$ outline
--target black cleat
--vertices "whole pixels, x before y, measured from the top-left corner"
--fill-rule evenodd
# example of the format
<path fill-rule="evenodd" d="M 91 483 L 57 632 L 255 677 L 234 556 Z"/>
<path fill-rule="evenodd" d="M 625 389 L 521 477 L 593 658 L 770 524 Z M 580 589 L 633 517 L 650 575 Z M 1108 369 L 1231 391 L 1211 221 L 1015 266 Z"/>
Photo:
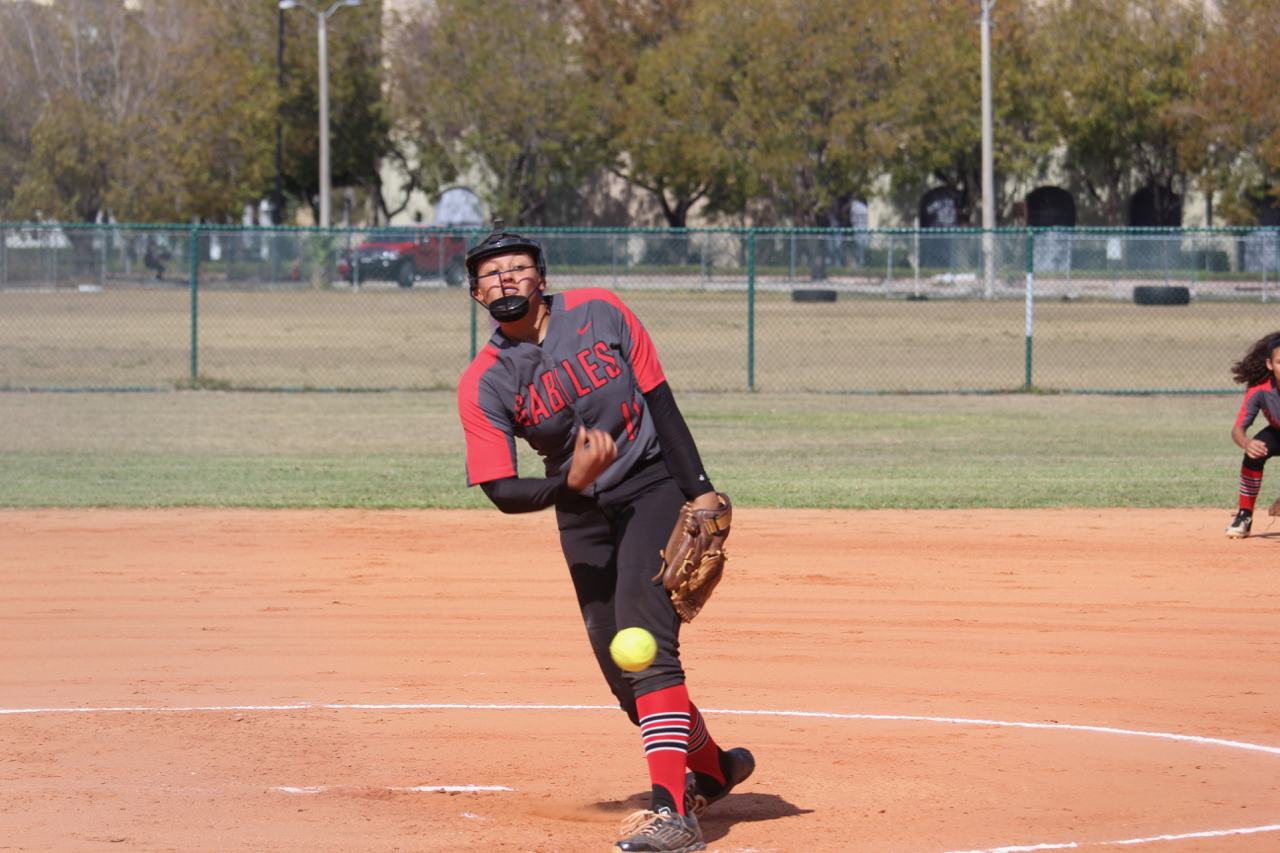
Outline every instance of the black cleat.
<path fill-rule="evenodd" d="M 745 748 L 735 748 L 723 753 L 728 766 L 725 770 L 726 782 L 715 795 L 705 795 L 699 787 L 695 774 L 687 773 L 684 805 L 686 813 L 700 817 L 708 807 L 724 798 L 738 785 L 750 777 L 755 768 L 755 760 L 750 751 Z"/>
<path fill-rule="evenodd" d="M 1246 509 L 1240 509 L 1230 525 L 1226 530 L 1226 538 L 1237 539 L 1247 538 L 1250 534 L 1252 519 L 1252 514 Z"/>
<path fill-rule="evenodd" d="M 611 853 L 692 853 L 706 849 L 696 817 L 691 814 L 687 816 L 663 808 L 657 813 L 647 810 L 637 811 L 623 821 L 621 832 L 628 837 L 615 843 Z"/>

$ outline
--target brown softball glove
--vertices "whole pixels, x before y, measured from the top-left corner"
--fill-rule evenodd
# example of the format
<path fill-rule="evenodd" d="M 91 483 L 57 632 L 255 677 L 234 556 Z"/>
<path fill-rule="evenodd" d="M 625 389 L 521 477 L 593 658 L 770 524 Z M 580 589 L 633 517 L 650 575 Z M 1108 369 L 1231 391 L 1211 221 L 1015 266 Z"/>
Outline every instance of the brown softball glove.
<path fill-rule="evenodd" d="M 1280 498 L 1279 498 L 1271 504 L 1268 513 L 1271 516 L 1280 516 Z"/>
<path fill-rule="evenodd" d="M 698 614 L 721 579 L 727 556 L 724 547 L 730 528 L 733 507 L 725 494 L 716 492 L 720 505 L 717 509 L 695 509 L 688 501 L 683 506 L 666 548 L 661 552 L 663 559 L 662 569 L 654 579 L 661 578 L 682 621 L 689 622 Z"/>

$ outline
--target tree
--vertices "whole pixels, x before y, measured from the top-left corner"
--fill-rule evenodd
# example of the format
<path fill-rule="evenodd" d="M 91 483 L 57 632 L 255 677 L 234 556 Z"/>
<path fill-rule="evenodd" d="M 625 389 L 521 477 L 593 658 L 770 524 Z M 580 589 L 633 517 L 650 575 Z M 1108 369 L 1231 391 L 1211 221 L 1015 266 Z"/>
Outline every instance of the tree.
<path fill-rule="evenodd" d="M 714 164 L 701 161 L 712 136 L 731 105 L 723 100 L 729 96 L 706 63 L 715 63 L 716 46 L 707 44 L 704 30 L 690 22 L 692 0 L 576 0 L 575 28 L 582 34 L 581 52 L 584 71 L 591 84 L 598 128 L 611 157 L 610 171 L 653 195 L 669 227 L 684 228 L 692 205 L 715 193 L 720 176 Z"/>
<path fill-rule="evenodd" d="M 122 125 L 122 151 L 114 168 L 111 207 L 119 218 L 136 221 L 182 221 L 194 218 L 222 221 L 262 198 L 273 178 L 274 132 L 279 94 L 276 90 L 270 20 L 252 0 L 209 2 L 154 4 L 140 18 L 143 45 L 156 52 L 149 72 L 155 77 L 146 106 Z"/>
<path fill-rule="evenodd" d="M 27 28 L 23 13 L 27 11 L 16 3 L 0 4 L 0 216 L 11 215 L 10 204 L 15 189 L 21 179 L 29 155 L 31 134 L 40 114 L 41 97 L 36 69 L 28 59 L 29 52 Z"/>
<path fill-rule="evenodd" d="M 918 3 L 915 13 L 918 62 L 905 69 L 898 97 L 908 115 L 901 158 L 890 168 L 896 184 L 912 185 L 925 175 L 951 189 L 959 201 L 960 224 L 968 225 L 981 197 L 981 55 L 977 0 L 936 0 Z M 992 46 L 993 151 L 997 193 L 1007 180 L 1028 181 L 1043 169 L 1058 141 L 1047 122 L 1046 107 L 1053 95 L 1052 84 L 1036 55 L 1033 43 L 1034 24 L 1029 0 L 999 0 L 992 11 Z M 1004 208 L 997 197 L 997 215 Z"/>
<path fill-rule="evenodd" d="M 479 178 L 479 194 L 494 213 L 512 223 L 553 224 L 556 199 L 572 193 L 604 162 L 605 153 L 589 87 L 569 24 L 571 7 L 557 0 L 503 0 L 481 5 L 466 0 L 444 0 L 408 10 L 398 21 L 392 43 L 389 82 L 399 138 L 414 143 L 414 179 L 430 194 L 437 195 L 462 174 Z"/>
<path fill-rule="evenodd" d="M 65 220 L 92 220 L 107 213 L 128 221 L 224 221 L 238 217 L 244 204 L 260 201 L 274 185 L 275 129 L 283 114 L 286 126 L 286 186 L 308 202 L 318 189 L 315 19 L 291 15 L 297 31 L 290 42 L 291 70 L 283 99 L 276 82 L 276 8 L 259 0 L 58 0 L 54 3 L 17 0 L 0 4 L 0 99 L 8 108 L 0 119 L 0 212 L 18 220 L 41 214 Z M 331 66 L 335 176 L 337 183 L 376 187 L 378 162 L 386 147 L 386 125 L 381 104 L 380 1 L 370 0 L 333 29 Z"/>
<path fill-rule="evenodd" d="M 57 219 L 91 221 L 110 211 L 122 220 L 173 221 L 205 216 L 218 218 L 261 192 L 270 162 L 262 141 L 272 125 L 276 95 L 255 72 L 251 0 L 241 0 L 235 9 L 224 3 L 152 2 L 135 6 L 101 0 L 63 0 L 51 5 L 20 1 L 3 6 L 4 31 L 26 37 L 5 39 L 7 81 L 25 80 L 28 97 L 38 104 L 38 114 L 20 142 L 10 143 L 23 157 L 10 198 L 0 200 L 11 218 L 27 219 L 39 212 Z"/>
<path fill-rule="evenodd" d="M 745 152 L 745 163 L 779 211 L 803 228 L 827 224 L 832 207 L 843 210 L 854 197 L 867 197 L 904 138 L 897 83 L 920 47 L 909 38 L 914 21 L 893 0 L 747 0 L 718 18 L 726 39 L 740 44 L 748 60 L 735 72 L 732 85 L 739 108 L 728 134 L 732 146 Z"/>
<path fill-rule="evenodd" d="M 29 219 L 38 216 L 75 221 L 95 218 L 110 191 L 109 159 L 117 147 L 121 101 L 109 99 L 120 78 L 133 72 L 135 53 L 128 47 L 133 22 L 123 8 L 74 3 L 48 7 L 25 2 L 3 6 L 6 55 L 7 88 L 26 86 L 26 121 L 9 125 L 21 137 L 12 139 L 11 148 L 23 158 L 11 167 L 17 178 L 5 206 L 11 219 Z"/>
<path fill-rule="evenodd" d="M 629 82 L 619 88 L 610 141 L 617 173 L 656 196 L 669 227 L 685 227 L 690 209 L 702 199 L 712 211 L 740 211 L 754 188 L 746 163 L 744 147 L 731 138 L 740 107 L 734 85 L 737 73 L 745 64 L 748 54 L 741 39 L 723 38 L 723 15 L 733 13 L 722 3 L 702 3 L 679 32 L 669 34 L 636 58 Z"/>
<path fill-rule="evenodd" d="M 390 117 L 382 95 L 384 67 L 381 0 L 366 0 L 358 7 L 342 9 L 328 21 L 328 55 L 332 185 L 362 187 L 372 192 L 384 216 L 390 217 L 382 191 L 379 168 L 382 158 L 393 154 L 390 136 Z M 285 15 L 285 80 L 280 114 L 284 124 L 283 184 L 286 194 L 311 206 L 315 220 L 319 220 L 319 77 L 317 28 L 314 16 L 296 11 Z M 268 32 L 276 33 L 273 8 Z M 274 87 L 274 51 L 270 64 Z"/>
<path fill-rule="evenodd" d="M 1183 141 L 1194 131 L 1187 117 L 1200 83 L 1194 67 L 1203 49 L 1206 28 L 1201 4 L 1192 0 L 1055 0 L 1044 5 L 1038 42 L 1050 72 L 1059 81 L 1060 95 L 1050 102 L 1050 118 L 1067 147 L 1067 165 L 1082 178 L 1091 195 L 1100 203 L 1108 225 L 1122 225 L 1123 192 L 1132 169 L 1153 192 L 1158 219 L 1171 223 L 1174 183 L 1187 175 L 1179 154 Z"/>
<path fill-rule="evenodd" d="M 1270 0 L 1219 0 L 1219 17 L 1196 70 L 1200 72 L 1203 87 L 1190 112 L 1200 133 L 1188 139 L 1181 150 L 1184 161 L 1203 167 L 1203 189 L 1209 197 L 1217 187 L 1225 193 L 1220 210 L 1230 224 L 1256 224 L 1262 206 L 1280 206 L 1280 106 L 1274 97 L 1270 82 L 1280 78 L 1280 6 Z"/>

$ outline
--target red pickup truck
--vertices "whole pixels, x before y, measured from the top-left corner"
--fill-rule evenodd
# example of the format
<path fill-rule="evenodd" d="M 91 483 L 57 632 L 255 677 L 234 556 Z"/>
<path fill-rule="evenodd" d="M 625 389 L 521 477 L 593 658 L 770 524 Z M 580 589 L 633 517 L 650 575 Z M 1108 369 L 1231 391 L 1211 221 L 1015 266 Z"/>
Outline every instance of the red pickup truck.
<path fill-rule="evenodd" d="M 464 255 L 468 247 L 464 236 L 435 226 L 407 226 L 372 234 L 340 261 L 338 269 L 340 276 L 354 283 L 370 280 L 396 281 L 403 288 L 411 288 L 416 280 L 431 278 L 443 279 L 448 286 L 460 286 L 465 279 Z"/>

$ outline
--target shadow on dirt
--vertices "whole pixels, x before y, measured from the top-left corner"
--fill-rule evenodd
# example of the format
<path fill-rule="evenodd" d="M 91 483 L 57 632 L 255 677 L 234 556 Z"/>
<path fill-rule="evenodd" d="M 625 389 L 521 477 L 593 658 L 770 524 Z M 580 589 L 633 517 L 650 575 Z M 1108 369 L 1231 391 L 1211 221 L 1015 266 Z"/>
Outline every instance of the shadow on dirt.
<path fill-rule="evenodd" d="M 736 793 L 728 796 L 710 808 L 699 821 L 705 842 L 710 843 L 723 838 L 734 824 L 766 821 L 812 813 L 812 809 L 801 809 L 776 794 L 750 793 Z M 632 794 L 624 799 L 593 803 L 586 808 L 590 814 L 599 818 L 612 817 L 620 820 L 636 810 L 648 808 L 650 804 L 650 792 Z"/>

